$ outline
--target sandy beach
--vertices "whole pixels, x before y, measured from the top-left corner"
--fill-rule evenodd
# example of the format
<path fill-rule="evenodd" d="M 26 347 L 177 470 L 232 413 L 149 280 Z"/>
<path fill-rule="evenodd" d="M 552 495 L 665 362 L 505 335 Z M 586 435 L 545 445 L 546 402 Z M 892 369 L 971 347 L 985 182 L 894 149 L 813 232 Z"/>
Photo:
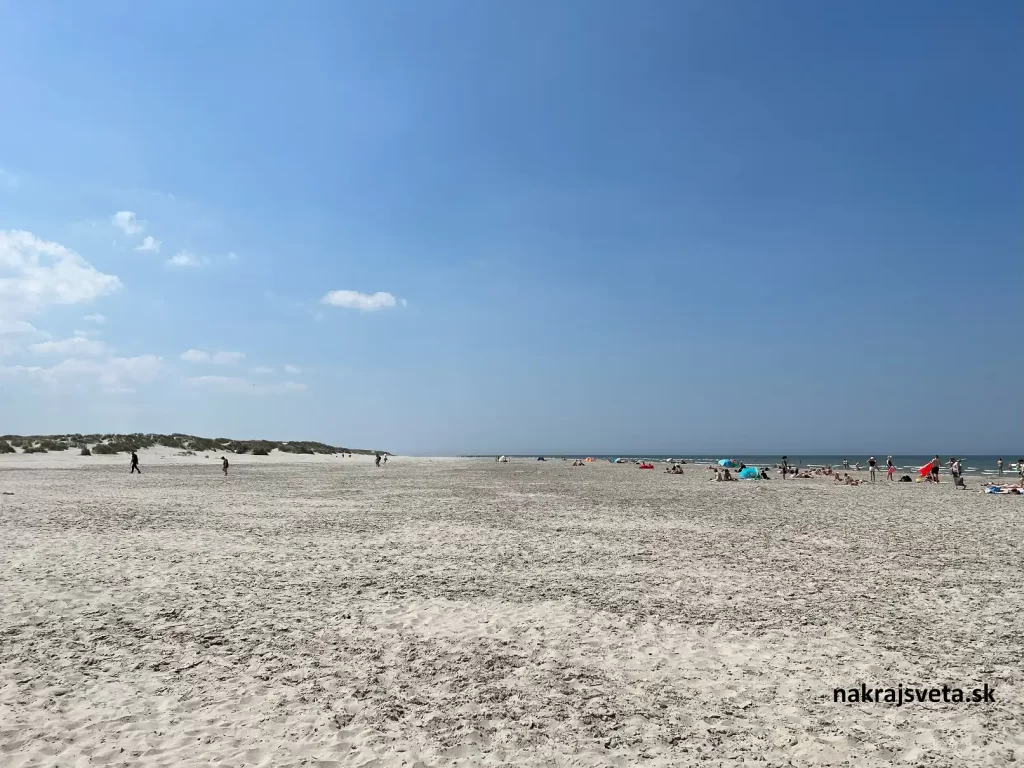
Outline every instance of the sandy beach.
<path fill-rule="evenodd" d="M 1024 758 L 1024 498 L 954 492 L 950 486 L 889 483 L 844 488 L 824 479 L 710 484 L 704 467 L 688 467 L 685 477 L 602 463 L 578 469 L 565 462 L 393 458 L 378 471 L 369 457 L 231 456 L 231 473 L 223 477 L 218 456 L 179 457 L 170 448 L 140 451 L 143 475 L 129 476 L 127 456 L 0 455 L 0 737 L 0 764 L 7 766 L 459 766 L 1018 765 Z M 994 687 L 992 703 L 834 703 L 832 689 L 860 687 Z"/>

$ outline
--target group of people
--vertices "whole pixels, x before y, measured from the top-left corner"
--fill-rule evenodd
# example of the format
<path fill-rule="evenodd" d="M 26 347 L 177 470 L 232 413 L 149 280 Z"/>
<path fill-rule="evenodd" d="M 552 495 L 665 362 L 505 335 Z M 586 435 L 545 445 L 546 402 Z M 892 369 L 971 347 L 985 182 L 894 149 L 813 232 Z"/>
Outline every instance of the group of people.
<path fill-rule="evenodd" d="M 684 475 L 684 470 L 682 464 L 674 463 L 669 467 L 665 470 L 667 474 L 680 475 Z"/>

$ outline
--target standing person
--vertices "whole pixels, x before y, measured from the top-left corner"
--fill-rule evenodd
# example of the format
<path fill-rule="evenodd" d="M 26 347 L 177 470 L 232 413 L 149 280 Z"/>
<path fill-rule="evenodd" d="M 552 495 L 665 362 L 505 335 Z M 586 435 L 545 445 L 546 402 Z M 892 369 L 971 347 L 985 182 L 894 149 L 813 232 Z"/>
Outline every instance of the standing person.
<path fill-rule="evenodd" d="M 783 456 L 781 460 L 782 479 L 785 480 L 789 468 L 787 456 Z"/>
<path fill-rule="evenodd" d="M 955 457 L 951 459 L 950 468 L 950 472 L 952 476 L 954 484 L 954 488 L 956 487 L 961 476 L 961 464 L 959 459 Z"/>
<path fill-rule="evenodd" d="M 1003 460 L 1000 456 L 997 461 L 997 474 L 1001 477 L 1003 474 L 1003 467 L 1004 465 Z"/>
<path fill-rule="evenodd" d="M 222 456 L 222 470 L 225 476 L 228 474 L 229 463 L 226 457 Z"/>
<path fill-rule="evenodd" d="M 1018 459 L 1017 467 L 1021 485 L 1024 485 L 1024 459 Z"/>
<path fill-rule="evenodd" d="M 386 452 L 383 456 L 383 463 L 386 464 L 388 460 L 388 455 Z"/>
<path fill-rule="evenodd" d="M 876 478 L 876 465 L 877 463 L 874 457 L 870 457 L 868 461 L 869 471 L 869 477 L 871 482 L 874 483 Z"/>
<path fill-rule="evenodd" d="M 893 479 L 895 470 L 895 466 L 892 459 L 892 456 L 888 456 L 886 461 L 887 467 L 887 479 L 891 482 Z"/>
<path fill-rule="evenodd" d="M 933 459 L 930 474 L 932 481 L 937 483 L 939 482 L 940 462 L 941 464 L 940 458 L 937 454 Z"/>
<path fill-rule="evenodd" d="M 375 466 L 379 468 L 381 465 L 381 456 L 378 452 L 375 455 Z"/>
<path fill-rule="evenodd" d="M 141 471 L 139 468 L 139 460 L 136 452 L 134 450 L 131 452 L 130 469 L 130 474 L 137 472 L 141 475 Z"/>

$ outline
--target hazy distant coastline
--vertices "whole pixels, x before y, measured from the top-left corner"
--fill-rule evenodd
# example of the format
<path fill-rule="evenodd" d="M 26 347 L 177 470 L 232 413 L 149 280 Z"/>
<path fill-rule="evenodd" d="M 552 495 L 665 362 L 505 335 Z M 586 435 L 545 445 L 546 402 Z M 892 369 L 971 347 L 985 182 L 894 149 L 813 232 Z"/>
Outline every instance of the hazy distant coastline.
<path fill-rule="evenodd" d="M 179 433 L 166 434 L 146 433 L 112 434 L 91 434 L 70 433 L 57 435 L 0 435 L 0 454 L 23 453 L 44 453 L 76 450 L 82 455 L 97 455 L 125 453 L 161 446 L 194 453 L 209 452 L 261 455 L 267 455 L 274 450 L 284 453 L 313 455 L 318 454 L 340 454 L 344 453 L 370 455 L 375 453 L 390 454 L 386 451 L 335 446 L 313 441 L 285 441 L 256 439 L 206 438 Z"/>

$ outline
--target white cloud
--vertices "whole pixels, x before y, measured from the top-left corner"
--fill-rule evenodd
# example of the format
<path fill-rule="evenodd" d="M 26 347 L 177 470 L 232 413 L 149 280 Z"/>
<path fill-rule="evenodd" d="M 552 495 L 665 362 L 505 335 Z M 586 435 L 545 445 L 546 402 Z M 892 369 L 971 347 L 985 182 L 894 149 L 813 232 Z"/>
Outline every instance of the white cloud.
<path fill-rule="evenodd" d="M 83 318 L 84 320 L 92 322 L 99 324 L 103 324 L 106 322 L 106 318 L 103 314 L 95 313 L 97 314 L 88 315 Z"/>
<path fill-rule="evenodd" d="M 181 360 L 189 362 L 204 362 L 210 359 L 209 353 L 194 349 L 190 349 L 180 355 Z"/>
<path fill-rule="evenodd" d="M 178 267 L 189 267 L 191 268 L 203 266 L 204 262 L 197 257 L 192 253 L 186 250 L 182 250 L 166 261 L 169 266 Z"/>
<path fill-rule="evenodd" d="M 26 231 L 0 232 L 0 316 L 15 317 L 34 314 L 52 305 L 84 303 L 119 289 L 123 286 L 117 277 L 99 272 L 74 251 L 54 242 L 45 241 Z"/>
<path fill-rule="evenodd" d="M 79 359 L 69 359 L 49 368 L 34 366 L 19 366 L 0 367 L 0 373 L 18 375 L 26 375 L 38 378 L 52 385 L 59 385 L 66 382 L 79 383 L 96 383 L 107 393 L 133 392 L 136 385 L 151 383 L 156 380 L 167 371 L 162 357 L 151 355 L 145 355 L 130 358 L 118 357 L 109 357 L 102 361 Z"/>
<path fill-rule="evenodd" d="M 122 230 L 125 235 L 132 236 L 142 233 L 145 229 L 145 222 L 138 220 L 135 213 L 130 211 L 118 211 L 112 218 L 112 224 Z"/>
<path fill-rule="evenodd" d="M 250 369 L 250 372 L 257 375 L 266 375 L 273 374 L 275 370 L 271 367 L 263 366 L 257 366 Z"/>
<path fill-rule="evenodd" d="M 46 341 L 32 344 L 28 348 L 35 355 L 56 355 L 84 357 L 94 357 L 103 355 L 107 353 L 107 346 L 103 342 L 93 340 L 80 336 L 76 336 L 66 339 Z"/>
<path fill-rule="evenodd" d="M 157 253 L 160 251 L 161 241 L 155 239 L 155 238 L 147 234 L 141 244 L 135 248 L 136 251 L 145 252 L 153 252 Z"/>
<path fill-rule="evenodd" d="M 220 365 L 229 365 L 239 363 L 246 357 L 245 353 L 239 352 L 220 352 L 210 353 L 200 350 L 194 349 L 190 349 L 180 355 L 180 358 L 184 361 L 196 363 L 203 362 L 210 362 Z"/>
<path fill-rule="evenodd" d="M 23 345 L 49 338 L 49 334 L 39 330 L 30 323 L 23 320 L 6 320 L 0 315 L 0 355 L 9 355 L 23 350 Z"/>
<path fill-rule="evenodd" d="M 288 364 L 283 367 L 285 372 L 291 375 L 297 375 L 301 373 L 300 368 L 291 364 Z"/>
<path fill-rule="evenodd" d="M 405 300 L 399 300 L 389 292 L 378 292 L 371 294 L 365 294 L 357 291 L 347 290 L 335 290 L 329 292 L 321 299 L 321 303 L 339 307 L 349 308 L 364 311 L 376 311 L 382 309 L 395 307 L 401 301 L 402 306 L 406 305 Z"/>
<path fill-rule="evenodd" d="M 196 387 L 223 393 L 258 395 L 292 393 L 305 391 L 307 387 L 303 384 L 295 382 L 285 382 L 278 384 L 267 384 L 254 382 L 246 378 L 211 375 L 209 376 L 192 377 L 185 379 L 189 384 Z"/>
<path fill-rule="evenodd" d="M 238 254 L 232 251 L 227 254 L 227 256 L 228 260 L 232 261 L 236 261 L 240 258 Z"/>

